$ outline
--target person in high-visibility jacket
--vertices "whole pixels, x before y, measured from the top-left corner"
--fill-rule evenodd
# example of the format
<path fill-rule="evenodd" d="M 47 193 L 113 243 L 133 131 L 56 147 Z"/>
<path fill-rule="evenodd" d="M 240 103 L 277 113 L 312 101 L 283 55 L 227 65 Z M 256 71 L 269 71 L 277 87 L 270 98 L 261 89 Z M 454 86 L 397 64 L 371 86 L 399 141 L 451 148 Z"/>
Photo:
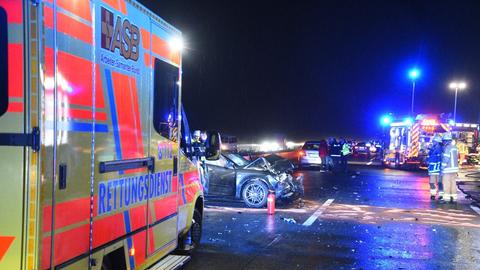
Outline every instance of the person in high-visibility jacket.
<path fill-rule="evenodd" d="M 444 193 L 443 186 L 440 173 L 442 158 L 442 139 L 440 135 L 435 135 L 432 139 L 432 146 L 429 152 L 428 159 L 428 169 L 431 199 L 431 200 L 435 200 L 435 199 L 438 194 L 438 199 L 442 201 Z"/>
<path fill-rule="evenodd" d="M 445 192 L 444 195 L 444 201 L 446 202 L 455 203 L 457 199 L 456 177 L 459 170 L 458 163 L 458 149 L 452 142 L 452 136 L 450 132 L 448 132 L 443 135 L 443 142 L 444 146 L 443 151 L 441 168 L 442 180 Z"/>
<path fill-rule="evenodd" d="M 456 143 L 457 149 L 458 147 L 459 155 L 459 164 L 461 165 L 465 163 L 466 163 L 466 157 L 469 153 L 467 144 L 464 142 L 460 140 L 459 139 Z"/>
<path fill-rule="evenodd" d="M 342 148 L 341 151 L 341 166 L 343 171 L 346 172 L 348 171 L 347 162 L 347 156 L 351 153 L 350 151 L 350 147 L 348 143 L 343 139 L 341 141 Z"/>

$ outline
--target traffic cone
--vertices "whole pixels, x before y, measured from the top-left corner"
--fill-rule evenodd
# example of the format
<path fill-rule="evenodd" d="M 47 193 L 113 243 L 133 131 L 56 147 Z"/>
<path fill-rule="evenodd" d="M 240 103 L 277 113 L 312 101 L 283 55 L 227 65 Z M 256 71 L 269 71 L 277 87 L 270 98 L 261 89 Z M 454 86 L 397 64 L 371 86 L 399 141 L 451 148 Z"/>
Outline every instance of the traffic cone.
<path fill-rule="evenodd" d="M 271 190 L 270 190 L 268 195 L 267 198 L 267 214 L 270 215 L 274 215 L 275 211 L 275 192 Z"/>

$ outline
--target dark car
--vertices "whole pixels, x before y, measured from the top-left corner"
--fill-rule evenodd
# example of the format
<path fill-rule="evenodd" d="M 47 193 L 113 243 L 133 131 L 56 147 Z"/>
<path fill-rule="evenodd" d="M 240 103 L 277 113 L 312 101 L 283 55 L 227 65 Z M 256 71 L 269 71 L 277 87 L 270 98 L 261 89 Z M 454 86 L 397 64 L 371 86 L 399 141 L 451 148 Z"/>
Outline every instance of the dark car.
<path fill-rule="evenodd" d="M 238 199 L 242 199 L 248 207 L 260 208 L 266 206 L 269 189 L 274 191 L 276 198 L 290 198 L 303 193 L 303 180 L 301 176 L 294 179 L 292 175 L 286 171 L 277 171 L 265 158 L 261 157 L 252 162 L 247 160 L 240 155 L 235 153 L 222 153 L 218 161 L 207 161 L 208 195 L 212 195 L 233 196 Z"/>
<path fill-rule="evenodd" d="M 361 157 L 370 158 L 371 155 L 370 150 L 371 146 L 370 143 L 362 142 L 358 142 L 353 148 L 353 156 L 356 157 Z"/>
<path fill-rule="evenodd" d="M 276 171 L 284 172 L 292 174 L 296 167 L 291 161 L 280 156 L 275 154 L 271 154 L 264 157 L 271 165 Z"/>

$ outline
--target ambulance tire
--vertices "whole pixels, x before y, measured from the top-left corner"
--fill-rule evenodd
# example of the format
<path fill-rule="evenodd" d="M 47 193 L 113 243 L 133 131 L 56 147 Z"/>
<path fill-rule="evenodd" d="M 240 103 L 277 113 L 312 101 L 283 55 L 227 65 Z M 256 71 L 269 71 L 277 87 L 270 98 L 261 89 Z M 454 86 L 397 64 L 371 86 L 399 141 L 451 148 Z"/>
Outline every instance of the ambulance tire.
<path fill-rule="evenodd" d="M 202 216 L 201 212 L 197 209 L 194 210 L 194 211 L 191 228 L 190 229 L 191 236 L 194 249 L 200 245 L 202 233 Z"/>
<path fill-rule="evenodd" d="M 199 209 L 194 209 L 193 217 L 191 226 L 189 232 L 179 238 L 178 249 L 173 253 L 181 255 L 189 255 L 195 251 L 199 247 L 201 239 L 202 233 L 202 215 Z M 191 238 L 191 245 L 188 247 L 187 240 L 189 233 Z"/>
<path fill-rule="evenodd" d="M 244 185 L 242 189 L 241 196 L 243 200 L 247 207 L 254 208 L 264 208 L 267 202 L 268 192 L 268 188 L 266 184 L 261 180 L 257 179 L 254 179 L 249 181 Z"/>

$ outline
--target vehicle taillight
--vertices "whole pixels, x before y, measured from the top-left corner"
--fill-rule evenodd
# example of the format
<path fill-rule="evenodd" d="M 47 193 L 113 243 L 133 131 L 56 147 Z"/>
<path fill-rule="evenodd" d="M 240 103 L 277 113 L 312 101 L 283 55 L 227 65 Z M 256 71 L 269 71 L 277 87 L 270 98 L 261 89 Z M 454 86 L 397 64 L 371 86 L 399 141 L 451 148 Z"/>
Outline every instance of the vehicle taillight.
<path fill-rule="evenodd" d="M 303 151 L 299 151 L 299 156 L 305 156 L 305 152 Z"/>

